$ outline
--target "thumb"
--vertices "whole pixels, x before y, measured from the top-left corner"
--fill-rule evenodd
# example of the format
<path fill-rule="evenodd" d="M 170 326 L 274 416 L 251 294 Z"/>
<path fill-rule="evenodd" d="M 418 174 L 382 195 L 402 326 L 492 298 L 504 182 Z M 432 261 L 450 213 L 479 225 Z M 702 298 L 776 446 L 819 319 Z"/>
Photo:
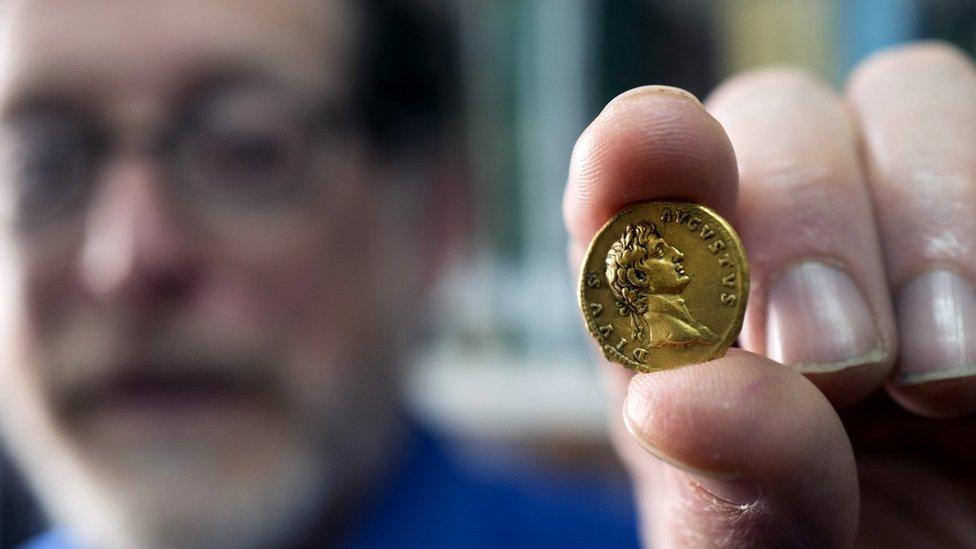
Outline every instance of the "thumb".
<path fill-rule="evenodd" d="M 634 480 L 645 542 L 653 547 L 731 546 L 832 547 L 850 544 L 856 532 L 859 508 L 858 484 L 852 449 L 842 425 L 831 405 L 815 386 L 795 371 L 757 355 L 731 348 L 727 357 L 693 366 L 632 377 L 623 404 L 623 417 L 618 422 L 616 444 Z"/>

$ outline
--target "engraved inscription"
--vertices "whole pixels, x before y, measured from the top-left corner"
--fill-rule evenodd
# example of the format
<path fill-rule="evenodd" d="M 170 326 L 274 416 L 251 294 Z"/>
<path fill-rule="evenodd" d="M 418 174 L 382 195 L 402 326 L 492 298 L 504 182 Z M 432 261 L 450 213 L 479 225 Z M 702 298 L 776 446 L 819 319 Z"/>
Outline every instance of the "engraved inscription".
<path fill-rule="evenodd" d="M 737 296 L 733 294 L 726 293 L 722 293 L 720 298 L 722 303 L 727 306 L 734 306 L 737 301 Z"/>
<path fill-rule="evenodd" d="M 598 289 L 602 287 L 602 283 L 601 278 L 598 273 L 593 272 L 589 272 L 586 277 L 586 284 L 588 288 L 594 289 Z"/>
<path fill-rule="evenodd" d="M 633 351 L 633 355 L 636 361 L 643 363 L 645 362 L 647 357 L 649 353 L 646 349 L 638 348 Z"/>
<path fill-rule="evenodd" d="M 661 222 L 666 224 L 671 223 L 683 225 L 691 232 L 697 232 L 702 240 L 708 240 L 714 237 L 716 233 L 712 228 L 699 217 L 694 217 L 686 212 L 669 208 L 664 208 L 659 219 Z"/>
<path fill-rule="evenodd" d="M 592 317 L 599 317 L 602 312 L 604 308 L 602 304 L 596 303 L 590 303 L 589 306 Z"/>

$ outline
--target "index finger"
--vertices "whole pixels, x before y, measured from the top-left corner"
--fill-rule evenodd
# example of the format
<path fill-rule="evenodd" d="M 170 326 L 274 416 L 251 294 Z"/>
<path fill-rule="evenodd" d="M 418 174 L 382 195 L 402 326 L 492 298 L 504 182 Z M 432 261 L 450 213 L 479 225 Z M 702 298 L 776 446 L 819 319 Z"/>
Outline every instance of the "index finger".
<path fill-rule="evenodd" d="M 719 123 L 709 115 L 694 96 L 680 89 L 661 86 L 647 86 L 628 91 L 611 101 L 582 134 L 574 147 L 563 205 L 564 218 L 575 250 L 585 246 L 599 228 L 624 206 L 634 202 L 657 199 L 682 199 L 708 206 L 730 220 L 736 203 L 738 174 L 734 153 L 730 141 Z"/>

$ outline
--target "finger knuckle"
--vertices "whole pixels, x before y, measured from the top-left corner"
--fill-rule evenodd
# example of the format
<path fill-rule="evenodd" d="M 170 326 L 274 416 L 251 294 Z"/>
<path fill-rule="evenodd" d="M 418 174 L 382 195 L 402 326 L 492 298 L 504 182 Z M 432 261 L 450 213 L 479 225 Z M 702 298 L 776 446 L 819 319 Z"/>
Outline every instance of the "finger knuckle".
<path fill-rule="evenodd" d="M 848 85 L 848 89 L 855 90 L 870 85 L 872 81 L 890 76 L 911 77 L 920 72 L 938 71 L 951 74 L 972 74 L 974 70 L 973 62 L 963 50 L 948 42 L 932 40 L 900 45 L 883 50 L 868 57 L 859 64 L 852 73 Z"/>
<path fill-rule="evenodd" d="M 833 92 L 814 73 L 798 67 L 787 65 L 771 65 L 743 72 L 731 77 L 718 87 L 709 99 L 709 106 L 719 110 L 729 105 L 736 105 L 747 101 L 754 102 L 769 97 L 796 98 L 805 98 L 813 96 L 832 96 Z"/>

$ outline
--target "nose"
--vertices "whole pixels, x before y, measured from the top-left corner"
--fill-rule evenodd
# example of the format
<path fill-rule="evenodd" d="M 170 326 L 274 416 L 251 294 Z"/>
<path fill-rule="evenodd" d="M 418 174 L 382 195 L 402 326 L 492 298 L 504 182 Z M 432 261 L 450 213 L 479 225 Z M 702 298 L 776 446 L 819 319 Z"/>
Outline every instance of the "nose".
<path fill-rule="evenodd" d="M 131 309 L 141 309 L 187 298 L 193 289 L 199 270 L 188 240 L 163 198 L 159 178 L 151 160 L 135 155 L 114 160 L 106 167 L 90 205 L 83 236 L 80 271 L 82 284 L 93 298 L 104 303 Z"/>
<path fill-rule="evenodd" d="M 676 248 L 672 247 L 671 250 L 672 252 L 673 262 L 676 263 L 683 261 L 684 257 L 685 257 L 682 252 L 681 252 Z"/>

